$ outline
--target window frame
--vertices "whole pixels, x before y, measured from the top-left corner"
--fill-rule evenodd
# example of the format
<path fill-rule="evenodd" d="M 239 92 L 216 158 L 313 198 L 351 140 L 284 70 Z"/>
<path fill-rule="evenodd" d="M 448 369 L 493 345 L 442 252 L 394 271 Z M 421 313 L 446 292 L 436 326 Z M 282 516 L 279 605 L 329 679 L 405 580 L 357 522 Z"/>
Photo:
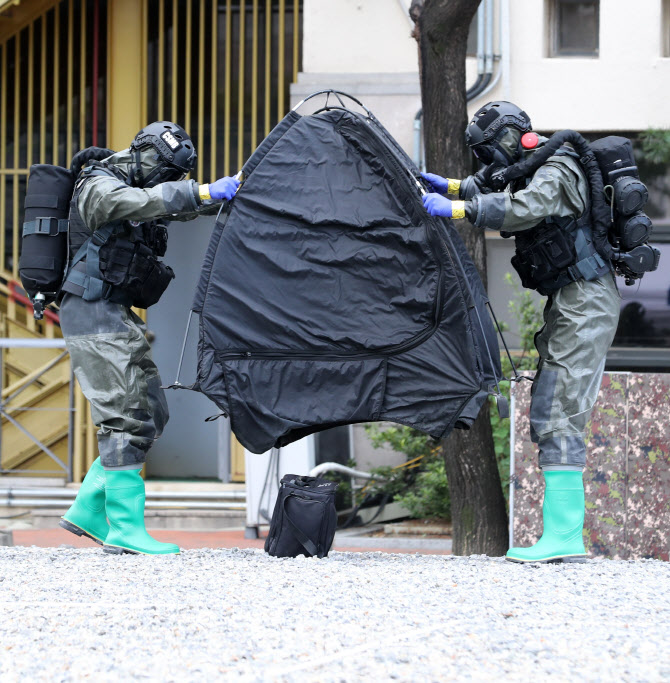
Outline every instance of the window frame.
<path fill-rule="evenodd" d="M 591 2 L 591 0 L 547 0 L 547 16 L 548 52 L 547 56 L 550 58 L 569 58 L 598 59 L 600 47 L 600 0 L 592 0 L 592 4 L 594 4 L 596 9 L 596 46 L 595 51 L 586 51 L 578 49 L 563 49 L 559 48 L 559 42 L 560 28 L 559 24 L 560 10 L 560 5 L 567 2 L 574 4 L 578 2 Z"/>

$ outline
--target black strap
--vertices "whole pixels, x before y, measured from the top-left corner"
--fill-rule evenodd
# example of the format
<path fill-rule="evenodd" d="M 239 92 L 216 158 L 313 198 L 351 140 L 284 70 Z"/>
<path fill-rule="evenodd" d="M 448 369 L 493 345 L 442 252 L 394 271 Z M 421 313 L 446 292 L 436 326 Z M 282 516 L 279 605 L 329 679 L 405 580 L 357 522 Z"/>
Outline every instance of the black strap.
<path fill-rule="evenodd" d="M 283 511 L 286 518 L 292 528 L 294 535 L 311 556 L 320 556 L 318 548 L 316 544 L 297 526 L 288 513 L 287 508 L 287 502 L 294 494 L 290 494 L 284 498 L 283 505 Z"/>
<path fill-rule="evenodd" d="M 100 271 L 99 250 L 114 233 L 115 227 L 112 222 L 95 231 L 80 247 L 71 262 L 62 289 L 67 292 L 73 293 L 89 301 L 94 301 L 104 298 L 108 298 L 110 287 L 102 278 Z M 81 261 L 84 269 L 77 267 Z"/>
<path fill-rule="evenodd" d="M 41 217 L 23 224 L 23 237 L 33 234 L 41 234 L 54 236 L 60 233 L 67 232 L 69 224 L 69 219 L 59 219 L 52 217 Z"/>

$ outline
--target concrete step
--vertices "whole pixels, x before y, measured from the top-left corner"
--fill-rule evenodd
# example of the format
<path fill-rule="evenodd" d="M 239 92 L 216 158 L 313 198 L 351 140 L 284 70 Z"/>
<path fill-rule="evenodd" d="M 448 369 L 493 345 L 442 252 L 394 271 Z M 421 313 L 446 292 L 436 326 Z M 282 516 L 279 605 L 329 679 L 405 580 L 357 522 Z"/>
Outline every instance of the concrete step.
<path fill-rule="evenodd" d="M 213 531 L 239 529 L 244 527 L 246 516 L 245 511 L 219 510 L 200 510 L 148 509 L 145 513 L 145 520 L 147 529 L 163 529 L 201 531 Z M 33 510 L 30 515 L 20 518 L 20 523 L 12 525 L 14 528 L 27 529 L 56 529 L 62 515 L 66 512 L 67 508 L 37 509 Z"/>
<path fill-rule="evenodd" d="M 215 481 L 146 481 L 147 500 L 145 516 L 147 528 L 204 531 L 214 531 L 243 528 L 246 520 L 246 489 L 244 484 L 227 484 Z M 0 519 L 0 529 L 55 529 L 61 517 L 69 507 L 77 493 L 80 484 L 66 484 L 61 480 L 31 480 L 23 479 L 0 480 Z M 61 485 L 54 485 L 56 481 Z"/>
<path fill-rule="evenodd" d="M 146 509 L 193 510 L 209 511 L 214 510 L 243 512 L 246 508 L 246 490 L 244 485 L 236 484 L 225 484 L 218 482 L 160 482 L 148 481 L 146 485 Z M 74 501 L 80 486 L 71 484 L 59 487 L 17 486 L 0 481 L 0 513 L 5 509 L 19 511 L 67 507 Z"/>
<path fill-rule="evenodd" d="M 408 551 L 450 553 L 452 549 L 452 538 L 424 538 L 393 535 L 388 536 L 384 534 L 384 525 L 372 525 L 368 527 L 352 528 L 338 531 L 335 536 L 333 548 L 338 549 L 344 547 L 354 548 L 401 549 Z"/>

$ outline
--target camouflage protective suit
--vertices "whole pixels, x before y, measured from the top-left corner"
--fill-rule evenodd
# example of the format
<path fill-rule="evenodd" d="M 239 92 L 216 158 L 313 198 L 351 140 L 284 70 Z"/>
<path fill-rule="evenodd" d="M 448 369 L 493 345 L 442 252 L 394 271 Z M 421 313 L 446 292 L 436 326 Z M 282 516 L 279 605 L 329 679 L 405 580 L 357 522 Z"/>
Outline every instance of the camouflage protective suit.
<path fill-rule="evenodd" d="M 106 299 L 87 301 L 77 295 L 67 293 L 60 304 L 61 326 L 75 374 L 84 394 L 90 403 L 93 421 L 100 428 L 97 435 L 101 462 L 104 468 L 135 468 L 145 462 L 148 450 L 161 434 L 169 416 L 167 404 L 158 371 L 152 359 L 144 322 L 129 307 Z M 93 231 L 116 220 L 144 221 L 161 217 L 171 220 L 187 221 L 205 213 L 216 213 L 220 206 L 219 202 L 203 203 L 198 194 L 198 184 L 193 180 L 167 182 L 145 189 L 131 187 L 115 177 L 94 176 L 86 180 L 77 200 L 77 209 L 84 223 Z M 127 178 L 131 162 L 130 150 L 123 150 L 105 161 L 116 166 Z M 152 156 L 142 151 L 142 168 L 147 173 L 152 167 Z"/>
<path fill-rule="evenodd" d="M 538 444 L 540 467 L 566 465 L 584 467 L 586 462 L 584 431 L 599 391 L 607 353 L 616 332 L 620 308 L 620 297 L 613 273 L 608 273 L 594 280 L 579 279 L 566 285 L 549 295 L 544 311 L 544 325 L 534 338 L 539 355 L 538 370 L 533 384 L 530 416 L 532 441 Z M 508 232 L 512 234 L 533 228 L 543 220 L 551 216 L 580 218 L 589 207 L 589 186 L 578 161 L 569 155 L 555 155 L 539 168 L 524 189 L 471 196 L 474 225 Z"/>

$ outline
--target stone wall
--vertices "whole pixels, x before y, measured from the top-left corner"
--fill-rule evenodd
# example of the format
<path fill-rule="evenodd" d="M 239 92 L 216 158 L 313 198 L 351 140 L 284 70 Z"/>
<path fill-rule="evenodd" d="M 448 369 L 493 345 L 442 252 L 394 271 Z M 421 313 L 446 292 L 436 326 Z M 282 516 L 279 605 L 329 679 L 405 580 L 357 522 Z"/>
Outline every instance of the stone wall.
<path fill-rule="evenodd" d="M 584 475 L 586 499 L 585 544 L 591 555 L 620 559 L 658 558 L 668 561 L 670 550 L 670 374 L 606 373 L 586 433 L 588 465 Z M 510 537 L 516 547 L 535 543 L 542 530 L 543 479 L 537 465 L 537 447 L 529 439 L 530 381 L 513 386 L 512 422 L 513 456 L 510 504 L 512 508 Z"/>

